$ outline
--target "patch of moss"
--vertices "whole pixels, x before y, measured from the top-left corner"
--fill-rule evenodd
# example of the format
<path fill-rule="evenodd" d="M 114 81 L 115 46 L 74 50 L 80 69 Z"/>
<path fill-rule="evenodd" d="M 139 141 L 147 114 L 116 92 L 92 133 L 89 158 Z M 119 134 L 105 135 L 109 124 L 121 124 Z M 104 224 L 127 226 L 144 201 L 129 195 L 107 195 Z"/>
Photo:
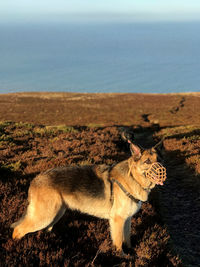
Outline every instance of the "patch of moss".
<path fill-rule="evenodd" d="M 3 169 L 7 169 L 7 170 L 16 172 L 20 170 L 22 166 L 21 161 L 20 160 L 9 164 L 2 165 L 1 168 Z"/>
<path fill-rule="evenodd" d="M 89 123 L 87 126 L 90 128 L 95 128 L 102 127 L 105 125 L 101 124 L 93 123 Z"/>
<path fill-rule="evenodd" d="M 30 134 L 30 131 L 23 129 L 18 129 L 20 130 L 16 130 L 14 133 L 14 136 L 17 137 L 22 137 Z"/>
<path fill-rule="evenodd" d="M 45 127 L 48 133 L 48 131 L 55 133 L 59 132 L 66 133 L 73 132 L 77 132 L 79 131 L 74 128 L 75 127 L 70 126 L 61 125 L 57 126 L 47 126 Z"/>
<path fill-rule="evenodd" d="M 41 137 L 45 136 L 49 136 L 53 135 L 54 136 L 59 133 L 65 133 L 74 132 L 78 132 L 74 127 L 68 126 L 60 125 L 58 126 L 44 126 L 36 127 L 33 129 L 33 133 L 37 134 Z"/>
<path fill-rule="evenodd" d="M 20 127 L 21 128 L 25 128 L 29 130 L 30 130 L 34 128 L 34 125 L 29 123 L 20 122 L 17 122 L 13 124 L 17 127 L 16 128 Z"/>
<path fill-rule="evenodd" d="M 5 121 L 0 121 L 0 136 L 5 133 L 5 128 L 11 124 L 11 122 L 6 122 L 8 121 L 3 122 Z"/>

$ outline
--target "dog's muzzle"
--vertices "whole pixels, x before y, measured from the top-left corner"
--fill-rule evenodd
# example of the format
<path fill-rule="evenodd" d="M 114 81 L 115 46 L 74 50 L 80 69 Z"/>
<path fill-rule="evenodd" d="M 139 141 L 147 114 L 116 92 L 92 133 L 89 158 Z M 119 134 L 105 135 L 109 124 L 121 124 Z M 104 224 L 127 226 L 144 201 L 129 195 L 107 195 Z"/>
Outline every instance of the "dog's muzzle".
<path fill-rule="evenodd" d="M 167 178 L 166 169 L 163 165 L 158 162 L 153 162 L 155 163 L 152 163 L 150 167 L 145 173 L 146 177 L 148 178 L 153 182 L 160 185 L 163 185 L 163 183 L 166 179 Z"/>

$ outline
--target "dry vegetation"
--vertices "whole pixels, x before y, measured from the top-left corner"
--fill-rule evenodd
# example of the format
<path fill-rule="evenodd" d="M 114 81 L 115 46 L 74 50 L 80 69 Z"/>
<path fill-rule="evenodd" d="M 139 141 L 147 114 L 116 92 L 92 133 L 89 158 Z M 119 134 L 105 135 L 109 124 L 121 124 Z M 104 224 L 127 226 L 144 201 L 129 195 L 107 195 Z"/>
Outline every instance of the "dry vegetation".
<path fill-rule="evenodd" d="M 199 216 L 200 200 L 199 196 L 200 188 L 200 133 L 199 107 L 199 97 L 188 95 L 162 96 L 161 102 L 161 96 L 133 95 L 129 96 L 125 95 L 101 95 L 97 97 L 93 95 L 70 95 L 63 94 L 61 100 L 58 95 L 28 95 L 0 96 L 1 103 L 7 102 L 8 114 L 1 104 L 0 143 L 0 262 L 5 266 L 183 266 L 199 266 L 200 220 Z M 80 214 L 74 211 L 68 211 L 50 233 L 43 231 L 27 235 L 20 241 L 12 241 L 10 224 L 22 215 L 26 207 L 27 191 L 31 180 L 38 173 L 52 167 L 70 164 L 85 164 L 102 163 L 111 164 L 129 157 L 129 150 L 120 137 L 120 127 L 125 125 L 129 127 L 135 132 L 135 141 L 146 147 L 151 146 L 164 137 L 165 158 L 168 176 L 165 186 L 156 188 L 151 194 L 148 202 L 143 204 L 141 211 L 132 220 L 132 241 L 133 249 L 127 252 L 128 256 L 122 257 L 113 251 L 109 234 L 109 227 L 107 221 Z M 67 108 L 72 112 L 71 121 L 69 114 L 64 118 L 57 117 L 56 109 L 63 109 L 63 117 L 67 112 Z M 32 116 L 26 117 L 30 104 L 32 108 Z M 99 115 L 93 112 L 95 105 Z M 10 112 L 10 105 L 15 112 Z M 22 109 L 25 115 L 22 120 Z M 46 123 L 41 124 L 46 118 Z M 11 119 L 16 122 L 7 121 Z"/>

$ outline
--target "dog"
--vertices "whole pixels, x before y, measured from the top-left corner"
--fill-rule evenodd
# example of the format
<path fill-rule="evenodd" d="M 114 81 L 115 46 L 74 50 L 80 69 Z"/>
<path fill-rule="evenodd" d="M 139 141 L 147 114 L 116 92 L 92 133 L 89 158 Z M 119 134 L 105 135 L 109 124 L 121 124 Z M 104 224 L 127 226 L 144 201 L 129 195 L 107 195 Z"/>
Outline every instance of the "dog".
<path fill-rule="evenodd" d="M 112 241 L 115 248 L 123 253 L 122 246 L 123 244 L 131 249 L 131 241 L 130 237 L 131 229 L 131 217 L 139 211 L 143 202 L 147 201 L 150 191 L 158 184 L 162 184 L 166 177 L 166 169 L 159 163 L 159 171 L 165 176 L 162 182 L 157 175 L 146 175 L 152 172 L 152 165 L 158 164 L 160 160 L 156 147 L 145 149 L 129 140 L 131 152 L 131 156 L 127 159 L 112 166 L 104 165 L 106 164 L 98 165 L 68 166 L 51 169 L 35 177 L 31 182 L 28 193 L 28 199 L 29 203 L 25 215 L 18 221 L 11 225 L 14 230 L 12 235 L 13 239 L 19 239 L 28 233 L 34 232 L 45 228 L 50 231 L 55 223 L 63 216 L 67 208 L 73 209 L 91 215 L 109 220 L 110 230 Z M 158 173 L 156 169 L 153 173 Z"/>

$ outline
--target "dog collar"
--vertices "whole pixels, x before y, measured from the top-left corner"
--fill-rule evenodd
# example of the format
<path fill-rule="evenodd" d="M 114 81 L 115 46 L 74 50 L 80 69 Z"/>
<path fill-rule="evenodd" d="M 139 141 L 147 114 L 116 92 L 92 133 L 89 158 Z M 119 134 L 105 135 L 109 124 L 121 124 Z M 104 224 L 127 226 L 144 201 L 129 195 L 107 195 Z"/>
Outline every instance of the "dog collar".
<path fill-rule="evenodd" d="M 116 183 L 125 194 L 125 195 L 131 199 L 133 201 L 137 203 L 138 203 L 142 200 L 140 200 L 136 198 L 127 191 L 121 183 L 117 180 L 113 178 L 112 177 L 111 182 L 112 182 Z"/>

